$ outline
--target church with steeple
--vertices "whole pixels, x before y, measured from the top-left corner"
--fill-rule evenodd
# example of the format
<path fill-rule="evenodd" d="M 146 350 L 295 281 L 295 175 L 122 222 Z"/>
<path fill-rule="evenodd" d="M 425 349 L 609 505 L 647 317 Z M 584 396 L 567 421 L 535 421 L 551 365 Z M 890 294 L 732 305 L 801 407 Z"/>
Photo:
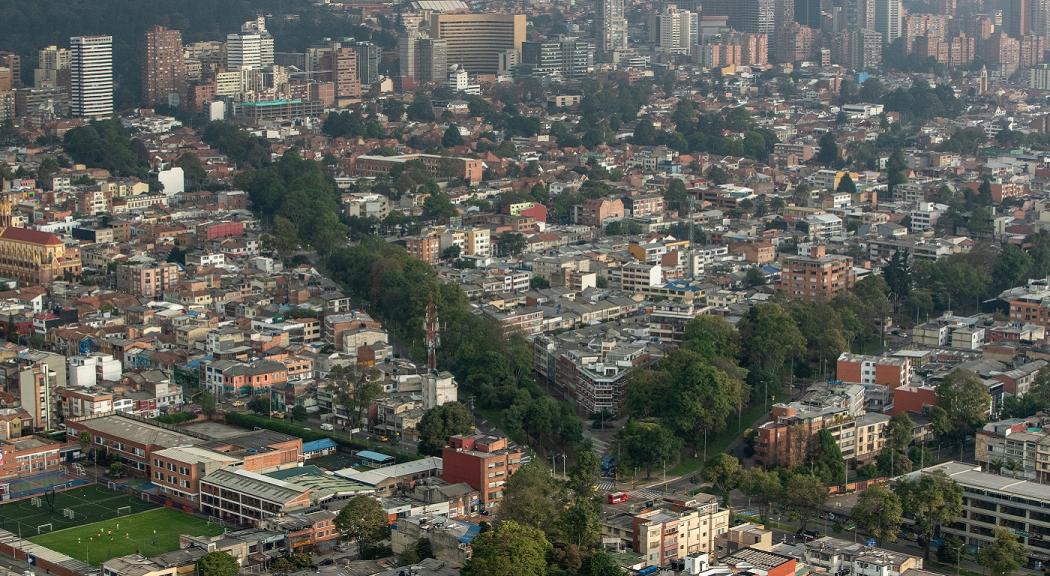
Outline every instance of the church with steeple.
<path fill-rule="evenodd" d="M 16 279 L 22 285 L 46 285 L 53 281 L 76 277 L 80 275 L 82 265 L 78 247 L 68 246 L 55 234 L 13 226 L 13 210 L 14 196 L 9 193 L 0 194 L 0 278 Z"/>

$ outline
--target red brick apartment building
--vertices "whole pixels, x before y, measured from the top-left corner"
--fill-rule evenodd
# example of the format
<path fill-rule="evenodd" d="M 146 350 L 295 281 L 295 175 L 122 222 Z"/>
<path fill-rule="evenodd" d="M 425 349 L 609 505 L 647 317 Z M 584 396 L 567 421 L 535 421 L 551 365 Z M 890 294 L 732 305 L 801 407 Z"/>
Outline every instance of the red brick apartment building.
<path fill-rule="evenodd" d="M 856 282 L 856 274 L 853 268 L 853 259 L 843 255 L 827 255 L 825 245 L 816 245 L 811 248 L 809 256 L 786 257 L 777 290 L 791 297 L 825 302 L 830 300 L 840 293 L 850 290 Z"/>
<path fill-rule="evenodd" d="M 869 356 L 847 353 L 840 354 L 837 363 L 836 378 L 843 382 L 869 385 L 874 384 L 894 389 L 910 385 L 910 360 L 906 358 Z"/>
<path fill-rule="evenodd" d="M 480 493 L 481 503 L 485 510 L 491 511 L 499 506 L 507 479 L 520 468 L 523 452 L 519 447 L 509 444 L 507 438 L 478 434 L 473 435 L 457 435 L 449 438 L 449 446 L 445 447 L 442 454 L 443 464 L 442 479 L 449 483 L 465 483 Z"/>

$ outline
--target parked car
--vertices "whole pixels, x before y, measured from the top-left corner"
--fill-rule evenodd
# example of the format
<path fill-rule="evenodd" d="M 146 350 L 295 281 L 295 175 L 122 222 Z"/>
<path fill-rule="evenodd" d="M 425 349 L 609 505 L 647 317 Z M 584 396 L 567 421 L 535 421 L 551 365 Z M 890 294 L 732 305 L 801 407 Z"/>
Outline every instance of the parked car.
<path fill-rule="evenodd" d="M 819 532 L 810 530 L 800 530 L 796 532 L 796 536 L 804 542 L 810 542 L 817 539 L 821 536 Z"/>
<path fill-rule="evenodd" d="M 334 430 L 334 426 L 330 423 L 323 423 L 320 425 L 320 429 L 326 431 L 330 431 Z"/>

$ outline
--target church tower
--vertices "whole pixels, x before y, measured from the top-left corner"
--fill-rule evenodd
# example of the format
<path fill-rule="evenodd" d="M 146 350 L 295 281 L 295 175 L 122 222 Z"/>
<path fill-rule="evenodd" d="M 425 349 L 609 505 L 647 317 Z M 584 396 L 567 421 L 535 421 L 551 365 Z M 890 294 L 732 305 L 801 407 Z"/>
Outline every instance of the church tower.
<path fill-rule="evenodd" d="M 3 230 L 12 226 L 12 222 L 13 202 L 11 194 L 3 193 L 5 194 L 0 194 L 0 230 Z"/>

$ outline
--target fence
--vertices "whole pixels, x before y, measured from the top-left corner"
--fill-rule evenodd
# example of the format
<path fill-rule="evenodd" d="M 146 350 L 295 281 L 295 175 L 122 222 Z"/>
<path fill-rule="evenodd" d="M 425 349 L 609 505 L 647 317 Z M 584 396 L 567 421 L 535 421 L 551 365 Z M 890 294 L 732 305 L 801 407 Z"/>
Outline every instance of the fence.
<path fill-rule="evenodd" d="M 829 495 L 839 495 L 863 491 L 872 486 L 878 485 L 883 486 L 889 484 L 890 478 L 886 477 L 881 477 L 872 479 L 864 480 L 848 483 L 845 486 L 841 485 L 833 485 L 828 487 L 828 491 Z"/>

